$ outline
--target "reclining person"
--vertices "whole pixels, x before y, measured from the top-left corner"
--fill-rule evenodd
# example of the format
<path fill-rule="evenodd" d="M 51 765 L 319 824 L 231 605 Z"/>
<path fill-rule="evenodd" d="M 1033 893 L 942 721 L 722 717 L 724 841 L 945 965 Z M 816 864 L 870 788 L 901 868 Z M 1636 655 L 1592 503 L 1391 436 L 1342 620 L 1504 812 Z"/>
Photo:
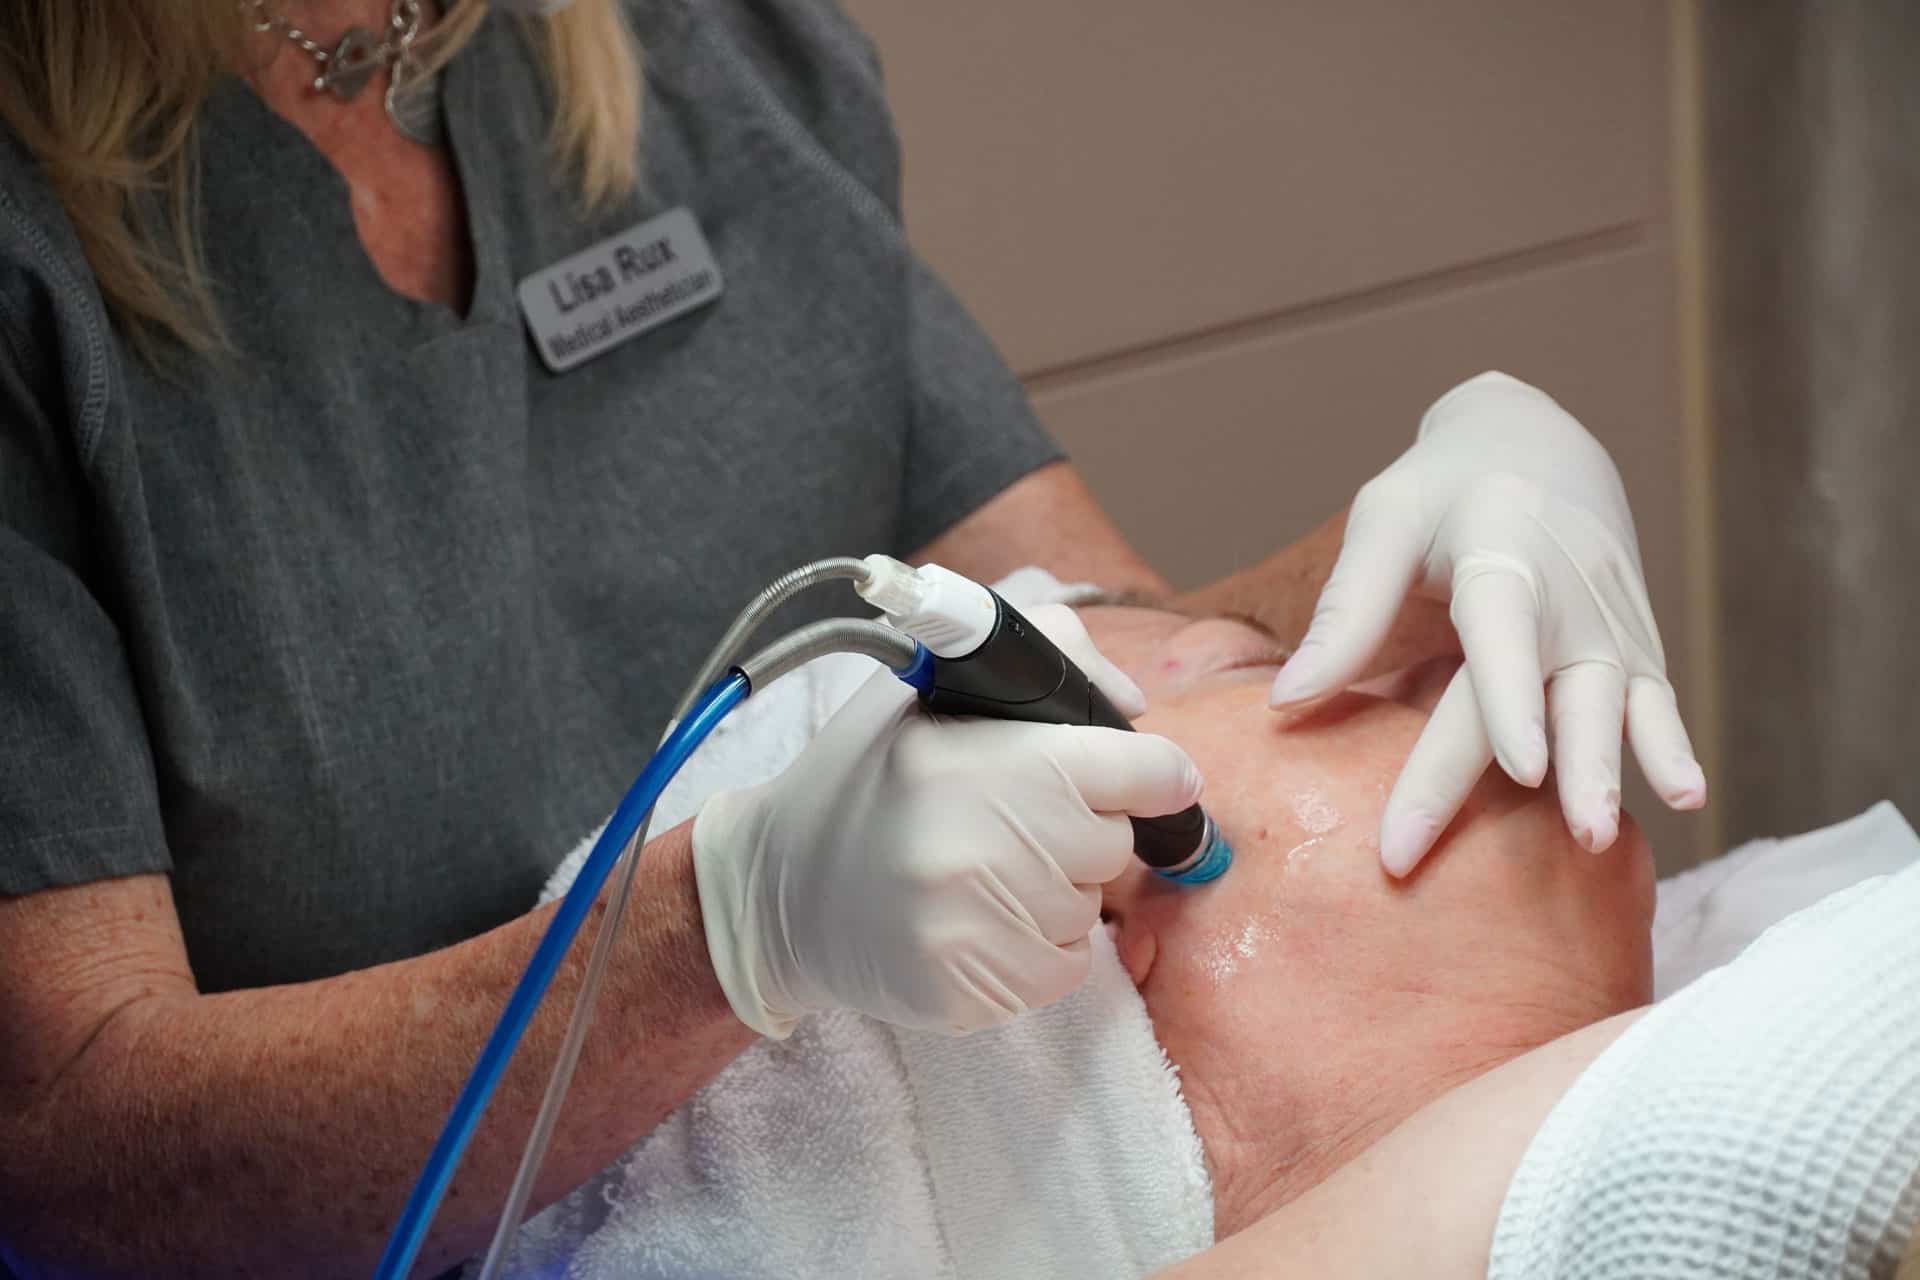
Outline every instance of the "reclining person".
<path fill-rule="evenodd" d="M 1232 619 L 1191 620 L 1156 610 L 1085 610 L 1081 614 L 1103 650 L 1142 683 L 1152 707 L 1138 726 L 1176 739 L 1208 778 L 1207 807 L 1228 828 L 1238 859 L 1215 892 L 1195 892 L 1136 869 L 1110 887 L 1105 905 L 1120 960 L 1141 993 L 1158 1039 L 1175 1063 L 1212 1171 L 1217 1235 L 1227 1236 L 1318 1182 L 1433 1097 L 1535 1047 L 1649 1000 L 1651 993 L 1652 858 L 1636 825 L 1626 818 L 1618 844 L 1602 855 L 1587 854 L 1570 836 L 1549 788 L 1527 790 L 1490 771 L 1423 870 L 1401 882 L 1381 872 L 1375 838 L 1386 793 L 1425 719 L 1414 707 L 1437 693 L 1443 677 L 1410 682 L 1397 701 L 1348 694 L 1290 728 L 1259 714 L 1278 653 L 1259 629 Z"/>
<path fill-rule="evenodd" d="M 1268 793 L 1260 845 L 1289 840 L 1283 872 L 1248 879 L 1235 895 L 1182 895 L 1137 874 L 1108 900 L 1122 959 L 1139 982 L 1159 1040 L 1182 1065 L 1186 1099 L 1208 1150 L 1220 1244 L 1176 1270 L 1181 1280 L 1302 1275 L 1687 1280 L 1702 1276 L 1875 1280 L 1920 1269 L 1920 840 L 1891 806 L 1760 853 L 1793 853 L 1825 888 L 1757 919 L 1728 894 L 1706 913 L 1759 936 L 1651 1007 L 1599 1018 L 1645 999 L 1646 850 L 1630 830 L 1614 854 L 1566 857 L 1539 821 L 1542 797 L 1484 784 L 1433 864 L 1396 891 L 1383 885 L 1367 857 L 1326 857 L 1351 807 L 1370 826 L 1365 760 L 1371 735 L 1382 779 L 1399 760 L 1395 708 L 1350 702 L 1277 738 L 1308 748 L 1322 738 L 1321 773 L 1281 750 L 1270 761 L 1290 799 Z M 1088 621 L 1107 653 L 1134 671 L 1210 780 L 1260 788 L 1258 735 L 1236 728 L 1235 665 L 1259 682 L 1262 641 L 1242 626 L 1130 611 Z M 1794 897 L 1799 877 L 1735 853 L 1728 878 L 1775 879 L 1772 895 Z M 1401 691 L 1424 702 L 1441 677 L 1432 672 Z M 1396 1126 L 1387 1119 L 1425 1094 L 1431 1099 Z M 1843 863 L 1865 879 L 1832 879 Z"/>
<path fill-rule="evenodd" d="M 813 1017 L 787 1042 L 762 1042 L 619 1163 L 528 1225 L 516 1263 L 527 1275 L 1138 1275 L 1189 1256 L 1293 1200 L 1439 1094 L 1533 1048 L 1649 999 L 1652 861 L 1630 821 L 1613 851 L 1594 857 L 1574 844 L 1551 796 L 1489 775 L 1418 875 L 1396 882 L 1381 872 L 1374 836 L 1389 783 L 1425 721 L 1411 706 L 1346 694 L 1303 723 L 1282 728 L 1265 704 L 1277 654 L 1262 632 L 1226 618 L 1196 621 L 1151 609 L 1087 610 L 1095 640 L 1144 684 L 1154 705 L 1139 727 L 1170 736 L 1190 752 L 1208 780 L 1207 806 L 1238 852 L 1232 870 L 1208 888 L 1179 887 L 1137 873 L 1111 886 L 1091 982 L 1071 999 L 1005 1027 L 958 1039 L 896 1031 L 848 1014 Z"/>

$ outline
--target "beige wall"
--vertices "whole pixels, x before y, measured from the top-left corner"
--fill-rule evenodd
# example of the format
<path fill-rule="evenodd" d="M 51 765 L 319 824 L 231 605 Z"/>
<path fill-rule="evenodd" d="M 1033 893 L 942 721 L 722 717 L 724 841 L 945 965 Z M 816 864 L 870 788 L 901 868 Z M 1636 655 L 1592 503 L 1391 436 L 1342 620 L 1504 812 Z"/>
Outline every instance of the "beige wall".
<path fill-rule="evenodd" d="M 1610 445 L 1628 478 L 1653 594 L 1685 702 L 1687 620 L 1671 244 L 1667 216 L 1666 14 L 1657 0 L 1540 4 L 1533 0 L 1455 0 L 1443 6 L 1360 0 L 1174 6 L 1142 0 L 976 0 L 964 5 L 848 0 L 881 47 L 906 156 L 909 232 L 991 331 L 1123 529 L 1176 581 L 1190 585 L 1249 561 L 1329 515 L 1408 442 L 1421 407 L 1456 380 L 1494 366 L 1546 386 Z M 1705 829 L 1660 813 L 1642 788 L 1628 790 L 1669 868 L 1695 859 Z"/>

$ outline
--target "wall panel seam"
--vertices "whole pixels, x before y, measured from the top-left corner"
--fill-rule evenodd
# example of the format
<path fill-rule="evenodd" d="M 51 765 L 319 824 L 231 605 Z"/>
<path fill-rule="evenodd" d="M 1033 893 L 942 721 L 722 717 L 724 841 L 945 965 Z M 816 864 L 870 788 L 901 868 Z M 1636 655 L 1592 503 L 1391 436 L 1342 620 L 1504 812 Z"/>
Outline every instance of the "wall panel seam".
<path fill-rule="evenodd" d="M 1666 243 L 1665 221 L 1647 220 L 1610 227 L 1492 257 L 1451 266 L 1332 297 L 1328 297 L 1048 367 L 1018 370 L 1029 393 L 1034 397 L 1205 358 L 1301 332 L 1507 282 L 1525 276 L 1609 257 L 1624 256 Z"/>

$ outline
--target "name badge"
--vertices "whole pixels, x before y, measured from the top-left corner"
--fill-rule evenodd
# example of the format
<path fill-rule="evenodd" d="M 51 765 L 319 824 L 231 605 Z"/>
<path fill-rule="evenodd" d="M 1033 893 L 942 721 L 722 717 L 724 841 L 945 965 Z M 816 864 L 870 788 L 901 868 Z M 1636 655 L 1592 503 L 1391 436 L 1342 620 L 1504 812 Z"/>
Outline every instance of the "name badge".
<path fill-rule="evenodd" d="M 517 298 L 536 347 L 550 371 L 561 373 L 694 309 L 718 299 L 725 285 L 708 244 L 690 211 L 678 207 L 598 243 L 520 281 Z"/>

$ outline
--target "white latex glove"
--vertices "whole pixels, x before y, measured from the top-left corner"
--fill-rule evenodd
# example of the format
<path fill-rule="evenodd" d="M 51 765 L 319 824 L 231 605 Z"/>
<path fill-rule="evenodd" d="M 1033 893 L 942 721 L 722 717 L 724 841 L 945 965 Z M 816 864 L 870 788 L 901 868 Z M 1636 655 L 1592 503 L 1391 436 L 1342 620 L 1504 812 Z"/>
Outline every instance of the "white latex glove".
<path fill-rule="evenodd" d="M 958 1033 L 992 1025 L 1070 994 L 1090 971 L 1089 933 L 1099 920 L 1101 884 L 1121 874 L 1131 859 L 1132 833 L 1125 815 L 1152 816 L 1179 811 L 1199 798 L 1200 777 L 1187 755 L 1165 738 L 1117 730 L 930 716 L 896 677 L 882 671 L 860 689 L 786 772 L 758 787 L 715 795 L 701 810 L 693 830 L 694 864 L 710 957 L 736 1016 L 761 1034 L 782 1038 L 807 1013 L 846 1007 L 899 1026 Z M 1144 707 L 1138 691 L 1095 652 L 1069 610 L 1039 608 L 1027 614 L 1126 710 Z"/>
<path fill-rule="evenodd" d="M 1427 409 L 1413 447 L 1359 491 L 1350 511 L 1342 548 L 1301 647 L 1277 675 L 1270 700 L 1278 708 L 1342 689 L 1362 672 L 1382 643 L 1410 589 L 1446 600 L 1467 660 L 1441 698 L 1389 797 L 1380 832 L 1381 860 L 1390 873 L 1403 876 L 1418 864 L 1492 760 L 1523 786 L 1539 786 L 1549 765 L 1549 723 L 1562 812 L 1577 840 L 1597 853 L 1618 836 L 1621 726 L 1649 782 L 1668 805 L 1685 810 L 1705 803 L 1705 781 L 1681 721 L 1648 600 L 1631 515 L 1618 473 L 1600 443 L 1544 392 L 1491 371 L 1460 384 Z"/>

